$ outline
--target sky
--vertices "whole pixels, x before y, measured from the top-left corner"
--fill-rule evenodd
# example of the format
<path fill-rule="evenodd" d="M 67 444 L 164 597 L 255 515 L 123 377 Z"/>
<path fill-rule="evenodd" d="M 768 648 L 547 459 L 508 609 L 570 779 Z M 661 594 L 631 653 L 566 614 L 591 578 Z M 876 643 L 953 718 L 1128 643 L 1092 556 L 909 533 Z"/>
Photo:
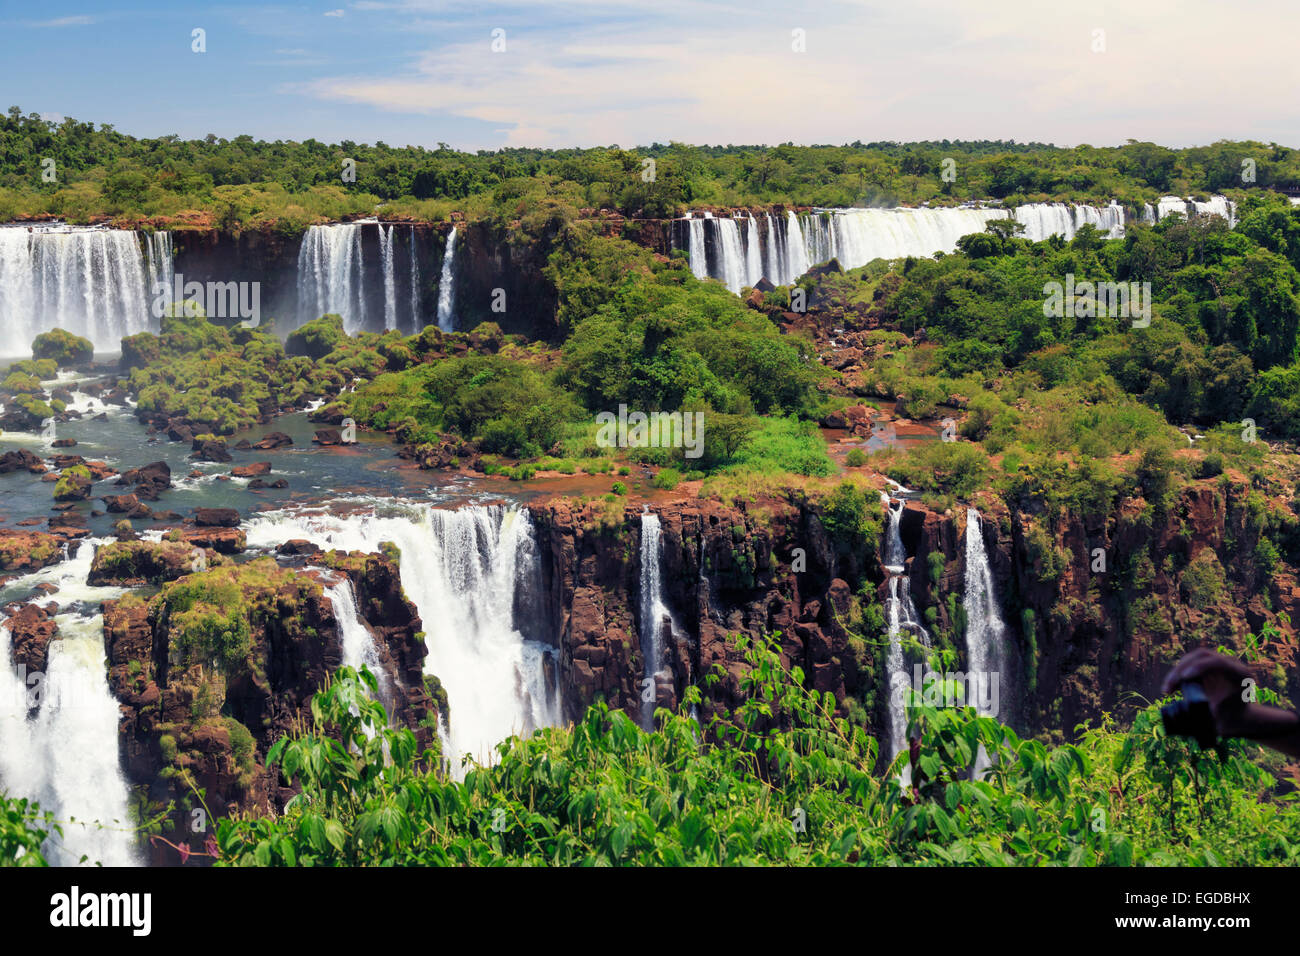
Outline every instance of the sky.
<path fill-rule="evenodd" d="M 81 2 L 0 0 L 0 107 L 105 124 L 130 134 L 306 139 L 460 148 L 634 146 L 678 141 L 696 144 L 841 144 L 858 140 L 999 139 L 1105 146 L 1139 138 L 1179 148 L 1227 139 L 1300 144 L 1300 69 L 1290 0 L 1131 0 L 1105 3 L 1068 0 L 818 0 L 802 3 L 659 0 L 525 0 L 503 3 L 462 0 L 328 0 L 324 3 Z"/>

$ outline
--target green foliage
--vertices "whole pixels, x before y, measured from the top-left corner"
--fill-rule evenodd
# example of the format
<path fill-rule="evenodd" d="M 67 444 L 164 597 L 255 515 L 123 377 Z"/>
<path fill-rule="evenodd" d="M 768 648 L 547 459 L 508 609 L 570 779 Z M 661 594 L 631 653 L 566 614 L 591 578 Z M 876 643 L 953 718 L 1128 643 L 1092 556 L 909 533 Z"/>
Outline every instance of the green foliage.
<path fill-rule="evenodd" d="M 53 361 L 58 368 L 69 367 L 89 363 L 93 358 L 94 346 L 89 340 L 59 328 L 55 328 L 47 332 L 37 335 L 32 344 L 33 360 L 39 362 L 43 360 Z"/>
<path fill-rule="evenodd" d="M 284 350 L 288 356 L 304 356 L 315 360 L 323 357 L 335 349 L 346 337 L 344 330 L 342 317 L 336 314 L 327 314 L 308 322 L 291 332 L 285 341 Z"/>
<path fill-rule="evenodd" d="M 43 843 L 50 834 L 62 835 L 62 830 L 50 813 L 41 811 L 39 805 L 26 799 L 14 798 L 0 791 L 0 866 L 39 867 L 47 865 L 41 851 Z"/>
<path fill-rule="evenodd" d="M 469 761 L 463 782 L 451 781 L 425 764 L 408 729 L 388 727 L 373 674 L 345 669 L 311 702 L 315 730 L 278 741 L 267 756 L 300 791 L 283 815 L 221 820 L 217 826 L 218 865 L 306 866 L 329 865 L 833 865 L 1290 865 L 1300 850 L 1300 816 L 1293 802 L 1268 798 L 1269 775 L 1250 761 L 1254 746 L 1231 745 L 1224 763 L 1181 739 L 1164 737 L 1156 705 L 1140 713 L 1130 733 L 1119 733 L 1108 718 L 1095 728 L 1081 727 L 1077 742 L 1049 749 L 966 707 L 936 708 L 913 698 L 906 713 L 920 743 L 909 789 L 897 784 L 907 750 L 880 776 L 874 772 L 878 746 L 862 727 L 836 715 L 833 696 L 808 690 L 800 667 L 786 668 L 774 640 L 735 639 L 746 664 L 739 686 L 741 702 L 729 719 L 714 715 L 703 729 L 687 714 L 701 701 L 698 689 L 689 689 L 680 714 L 659 709 L 654 733 L 643 731 L 625 715 L 597 702 L 570 728 L 547 728 L 500 744 L 498 762 L 485 768 Z M 970 780 L 969 769 L 981 745 L 994 762 L 983 780 Z"/>

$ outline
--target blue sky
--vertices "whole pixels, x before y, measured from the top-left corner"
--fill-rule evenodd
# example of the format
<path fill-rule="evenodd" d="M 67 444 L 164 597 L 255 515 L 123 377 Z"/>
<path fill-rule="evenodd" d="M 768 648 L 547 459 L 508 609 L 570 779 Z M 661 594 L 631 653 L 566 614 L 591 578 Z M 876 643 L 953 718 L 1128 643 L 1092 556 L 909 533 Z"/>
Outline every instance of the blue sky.
<path fill-rule="evenodd" d="M 226 136 L 435 145 L 441 141 L 457 147 L 637 145 L 673 140 L 712 144 L 982 138 L 1113 145 L 1134 137 L 1182 147 L 1225 139 L 1256 139 L 1300 146 L 1300 112 L 1291 10 L 1283 0 L 1129 0 L 1125 4 L 1048 0 L 816 0 L 805 4 L 663 0 L 532 0 L 497 4 L 461 0 L 330 0 L 324 3 L 77 3 L 0 0 L 0 106 L 109 124 L 134 135 Z M 206 32 L 206 53 L 191 51 L 195 28 Z M 493 52 L 493 31 L 504 31 L 504 51 Z"/>

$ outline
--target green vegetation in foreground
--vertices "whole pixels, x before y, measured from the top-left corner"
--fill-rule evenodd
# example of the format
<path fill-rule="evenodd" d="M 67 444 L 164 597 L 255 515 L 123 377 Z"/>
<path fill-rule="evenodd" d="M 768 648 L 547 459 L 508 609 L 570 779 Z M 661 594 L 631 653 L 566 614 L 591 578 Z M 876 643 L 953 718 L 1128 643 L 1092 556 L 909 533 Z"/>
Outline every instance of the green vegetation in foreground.
<path fill-rule="evenodd" d="M 467 153 L 440 144 L 438 149 L 360 144 L 253 140 L 252 136 L 182 140 L 174 135 L 143 140 L 69 118 L 57 124 L 14 106 L 0 116 L 0 222 L 24 215 L 55 215 L 80 223 L 96 217 L 192 219 L 197 213 L 224 229 L 273 227 L 293 235 L 315 221 L 373 213 L 444 221 L 454 209 L 505 225 L 553 203 L 571 210 L 612 208 L 632 217 L 671 217 L 692 206 L 812 205 L 837 206 L 999 199 L 1009 204 L 1035 200 L 1151 202 L 1162 194 L 1240 193 L 1242 160 L 1255 162 L 1258 188 L 1300 186 L 1300 152 L 1274 144 L 1221 142 L 1179 151 L 1140 141 L 1113 148 L 1061 147 L 1000 141 L 882 142 L 827 146 L 700 146 L 654 144 L 633 150 L 614 148 L 544 150 L 515 148 Z M 45 158 L 57 163 L 58 183 L 43 183 L 39 174 Z M 356 183 L 341 182 L 344 159 L 355 160 Z M 955 163 L 956 180 L 944 183 L 939 173 L 945 159 Z M 656 160 L 654 182 L 642 182 L 643 160 Z"/>
<path fill-rule="evenodd" d="M 470 766 L 462 784 L 422 768 L 410 732 L 387 728 L 373 676 L 346 671 L 312 702 L 317 731 L 277 742 L 270 756 L 302 790 L 282 816 L 219 822 L 217 840 L 222 865 L 833 865 L 1287 865 L 1300 848 L 1300 817 L 1293 800 L 1271 798 L 1272 777 L 1250 761 L 1255 747 L 1232 744 L 1226 761 L 1160 731 L 1157 708 L 1144 710 L 1126 735 L 1109 724 L 1081 731 L 1079 743 L 1048 749 L 967 708 L 934 708 L 915 701 L 910 715 L 922 732 L 920 768 L 910 794 L 896 784 L 905 754 L 882 777 L 871 773 L 878 745 L 863 730 L 833 716 L 834 701 L 805 689 L 799 670 L 785 671 L 774 643 L 740 641 L 750 669 L 742 681 L 743 702 L 729 722 L 715 717 L 706 735 L 687 714 L 700 693 L 691 688 L 680 713 L 658 710 L 656 731 L 646 734 L 623 714 L 597 702 L 576 725 L 502 743 L 497 765 Z M 987 780 L 963 780 L 981 743 L 996 760 Z"/>

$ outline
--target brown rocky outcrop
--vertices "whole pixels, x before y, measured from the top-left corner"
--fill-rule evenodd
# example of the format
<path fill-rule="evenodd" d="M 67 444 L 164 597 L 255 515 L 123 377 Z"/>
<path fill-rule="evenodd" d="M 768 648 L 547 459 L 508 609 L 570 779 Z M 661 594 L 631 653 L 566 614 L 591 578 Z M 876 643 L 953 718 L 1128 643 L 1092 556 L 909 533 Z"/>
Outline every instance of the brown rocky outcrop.
<path fill-rule="evenodd" d="M 262 558 L 245 565 L 217 567 L 166 586 L 148 602 L 132 596 L 103 604 L 110 685 L 122 708 L 121 733 L 123 766 L 131 782 L 146 788 L 151 808 L 176 800 L 177 831 L 186 840 L 191 784 L 204 791 L 207 808 L 218 815 L 253 809 L 280 809 L 291 795 L 276 769 L 266 767 L 266 752 L 277 739 L 311 725 L 310 701 L 342 659 L 341 638 L 333 607 L 319 574 L 279 568 L 271 558 Z M 422 669 L 425 650 L 416 609 L 402 596 L 398 571 L 384 555 L 332 554 L 333 573 L 351 577 L 361 618 L 375 636 L 384 676 L 395 693 L 386 703 L 397 722 L 412 728 L 421 747 L 432 745 L 436 711 L 424 688 Z M 243 644 L 205 646 L 207 630 L 196 614 L 216 613 L 231 632 L 247 636 Z M 185 587 L 185 604 L 172 605 L 171 589 Z M 155 862 L 176 862 L 175 853 L 158 851 Z M 205 834 L 189 836 L 193 849 L 200 849 Z"/>

